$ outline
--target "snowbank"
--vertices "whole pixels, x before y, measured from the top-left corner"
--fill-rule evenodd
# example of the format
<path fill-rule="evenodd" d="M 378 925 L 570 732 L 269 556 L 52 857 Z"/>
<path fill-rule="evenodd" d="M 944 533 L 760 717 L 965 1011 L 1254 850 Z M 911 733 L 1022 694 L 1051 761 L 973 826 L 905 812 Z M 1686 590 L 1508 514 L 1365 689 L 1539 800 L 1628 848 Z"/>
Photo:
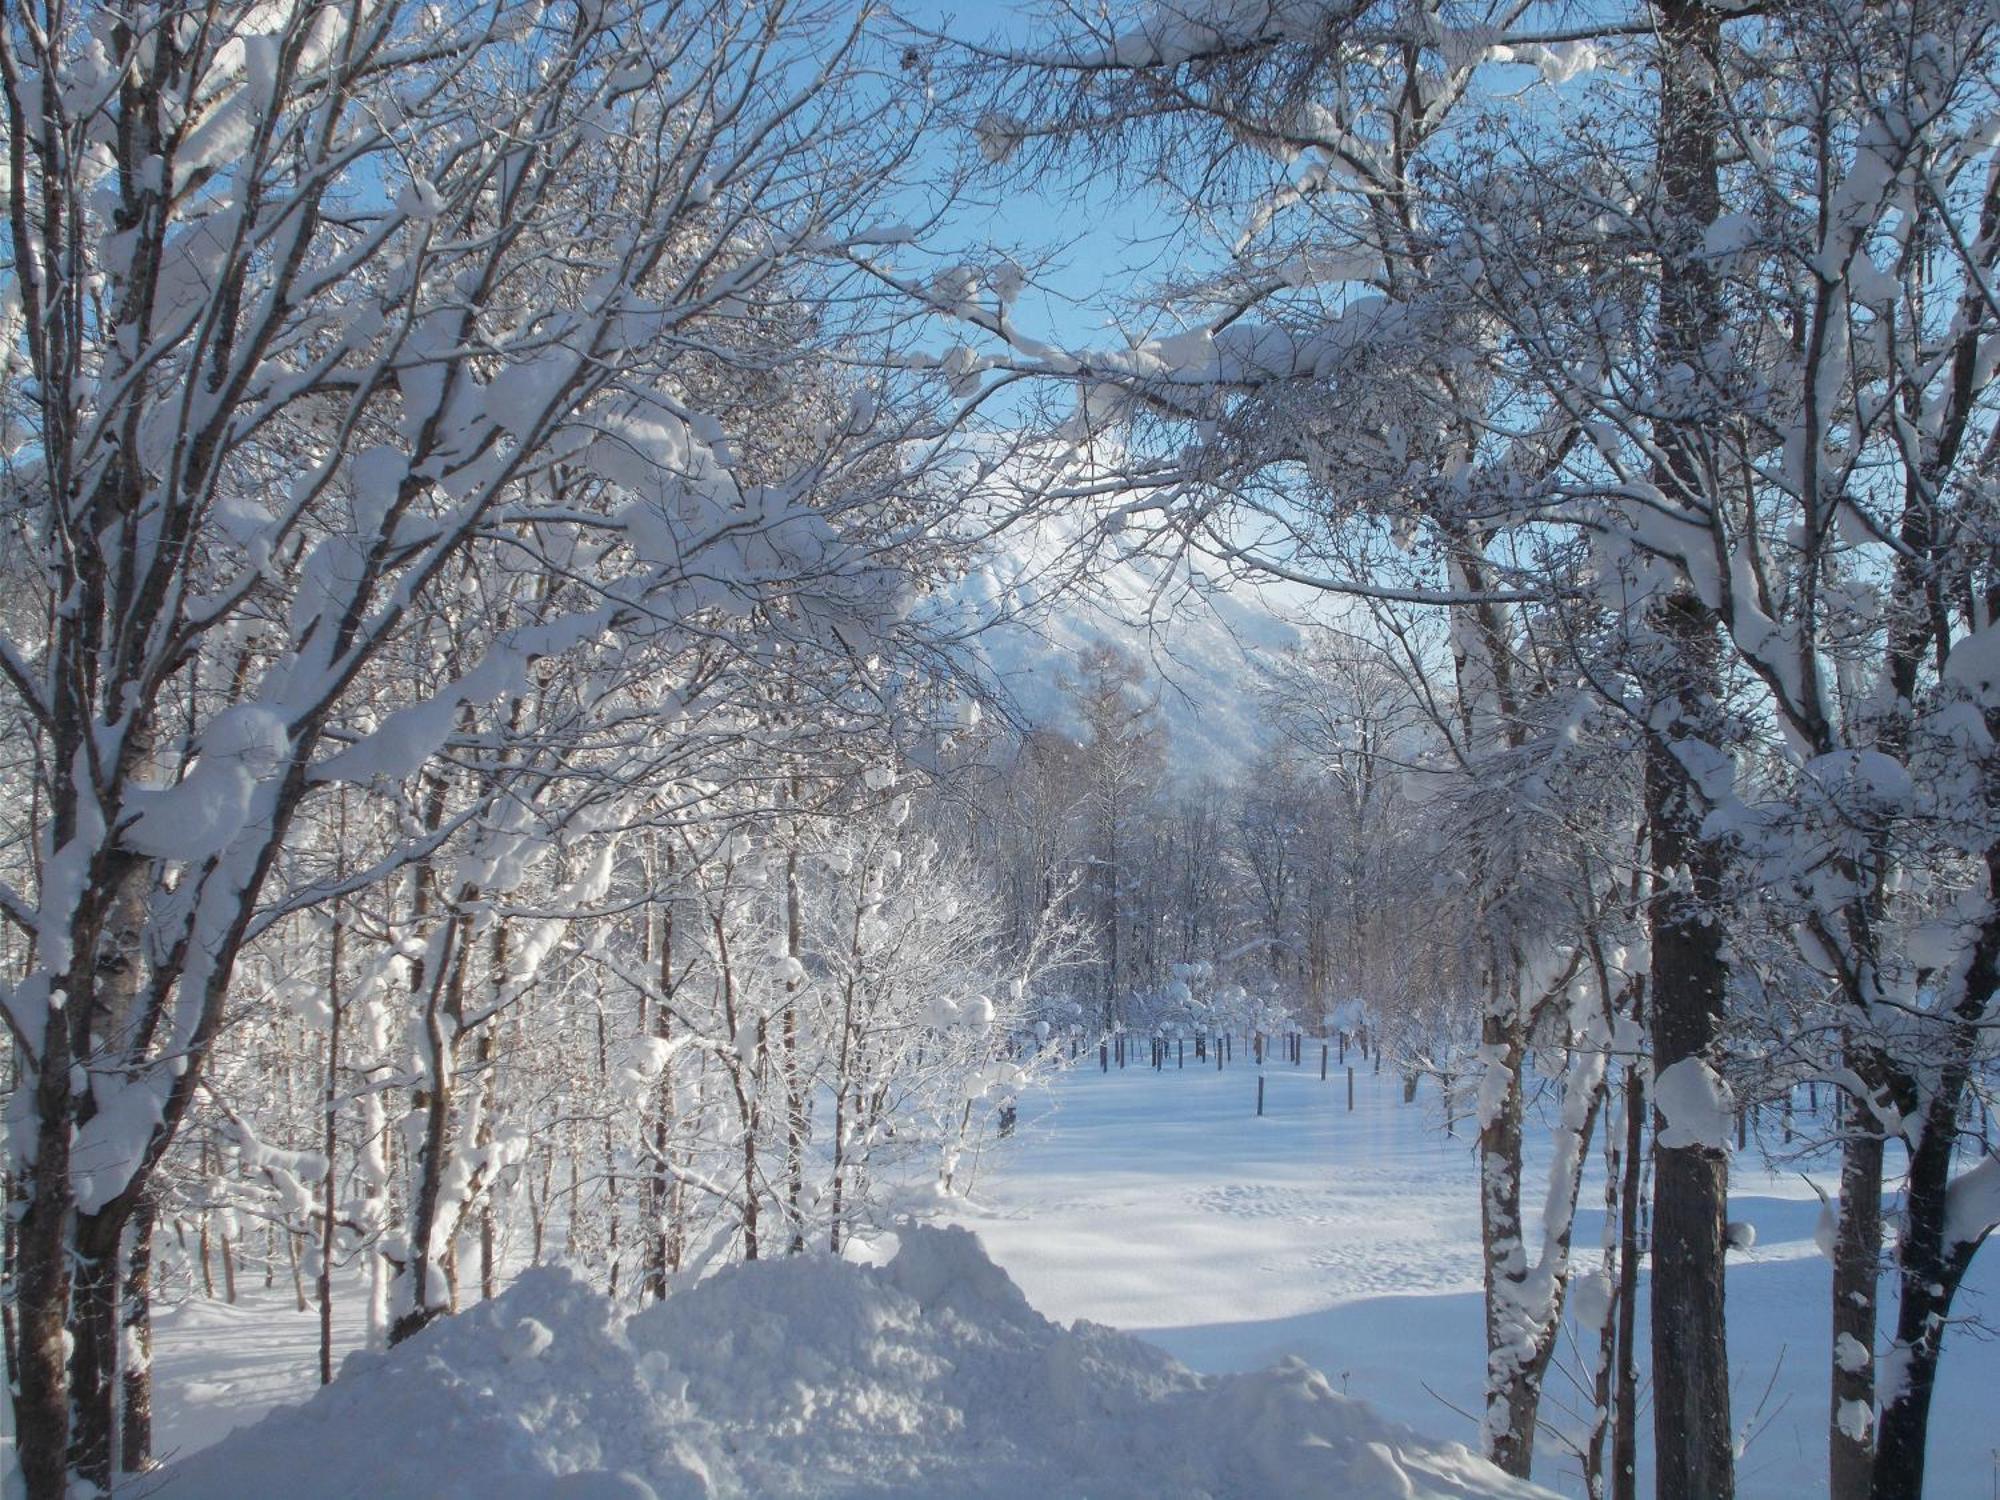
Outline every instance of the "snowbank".
<path fill-rule="evenodd" d="M 561 1271 L 530 1271 L 500 1298 L 442 1323 L 385 1356 L 352 1356 L 333 1385 L 165 1471 L 157 1493 L 171 1497 L 282 1496 L 289 1500 L 720 1500 L 724 1497 L 826 1497 L 1143 1500 L 1256 1497 L 1260 1500 L 1412 1500 L 1416 1497 L 1544 1497 L 1548 1492 L 1509 1479 L 1460 1446 L 1434 1444 L 1382 1420 L 1298 1362 L 1247 1375 L 1197 1376 L 1146 1343 L 1084 1322 L 1067 1331 L 1040 1317 L 966 1230 L 912 1229 L 881 1269 L 806 1258 L 731 1268 L 618 1325 L 604 1300 Z"/>

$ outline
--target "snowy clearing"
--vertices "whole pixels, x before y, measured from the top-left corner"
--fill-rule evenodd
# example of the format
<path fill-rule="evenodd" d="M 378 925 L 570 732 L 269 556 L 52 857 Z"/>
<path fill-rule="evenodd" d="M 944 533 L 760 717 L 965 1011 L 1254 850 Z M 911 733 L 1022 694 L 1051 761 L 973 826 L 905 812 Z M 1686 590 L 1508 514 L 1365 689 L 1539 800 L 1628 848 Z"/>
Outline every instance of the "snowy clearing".
<path fill-rule="evenodd" d="M 1072 1071 L 1024 1107 L 1019 1135 L 984 1163 L 967 1221 L 1036 1306 L 1051 1317 L 1100 1319 L 1143 1336 L 1199 1371 L 1249 1370 L 1296 1355 L 1392 1419 L 1471 1443 L 1476 1436 L 1482 1365 L 1477 1159 L 1470 1125 L 1446 1137 L 1439 1102 L 1427 1084 L 1414 1105 L 1402 1104 L 1400 1080 L 1357 1068 L 1355 1113 L 1345 1111 L 1345 1077 L 1336 1065 L 1322 1085 L 1313 1047 L 1302 1064 L 1267 1067 L 1267 1116 L 1254 1116 L 1255 1068 L 1175 1067 Z M 1829 1267 L 1814 1240 L 1820 1201 L 1798 1171 L 1765 1169 L 1752 1145 L 1732 1166 L 1731 1217 L 1756 1229 L 1755 1248 L 1731 1255 L 1728 1309 L 1738 1432 L 1749 1431 L 1737 1476 L 1742 1500 L 1785 1500 L 1825 1493 Z M 2000 1345 L 1973 1322 L 2000 1312 L 2000 1269 L 1976 1261 L 1940 1371 L 1928 1481 L 1937 1496 L 1987 1496 L 2000 1470 L 2000 1442 L 1990 1432 L 1992 1392 L 2000 1381 Z M 1559 1368 L 1552 1370 L 1536 1479 L 1568 1495 L 1583 1492 L 1562 1441 L 1586 1403 Z M 1603 1225 L 1601 1176 L 1594 1161 L 1582 1195 L 1576 1242 L 1579 1271 L 1595 1266 Z M 1642 1421 L 1640 1493 L 1650 1493 L 1650 1430 Z M 1575 1344 L 1566 1333 L 1556 1362 L 1576 1369 Z M 1822 1160 L 1811 1176 L 1832 1188 L 1835 1172 Z"/>
<path fill-rule="evenodd" d="M 730 1270 L 625 1325 L 625 1355 L 599 1298 L 544 1274 L 386 1359 L 363 1355 L 329 1394 L 208 1455 L 170 1467 L 161 1495 L 267 1494 L 283 1475 L 292 1500 L 359 1495 L 645 1495 L 639 1488 L 506 1489 L 519 1465 L 534 1475 L 622 1465 L 659 1495 L 1326 1495 L 1324 1472 L 1366 1472 L 1377 1440 L 1424 1494 L 1511 1494 L 1479 1463 L 1374 1424 L 1334 1394 L 1361 1397 L 1388 1422 L 1468 1442 L 1475 1436 L 1481 1353 L 1475 1158 L 1465 1123 L 1449 1138 L 1432 1092 L 1405 1106 L 1399 1080 L 1357 1068 L 1352 1115 L 1338 1065 L 1322 1085 L 1312 1049 L 1301 1064 L 1267 1066 L 1267 1116 L 1254 1116 L 1255 1067 L 1076 1068 L 1024 1102 L 1018 1135 L 985 1155 L 958 1218 L 1022 1290 L 1018 1294 L 959 1241 L 921 1234 L 922 1256 L 879 1274 L 813 1260 Z M 1744 1500 L 1823 1494 L 1827 1265 L 1814 1240 L 1819 1202 L 1806 1180 L 1739 1160 L 1731 1214 L 1756 1228 L 1756 1248 L 1733 1257 L 1729 1307 L 1746 1445 L 1739 1476 Z M 158 1330 L 163 1452 L 188 1455 L 282 1402 L 311 1395 L 314 1316 L 296 1314 L 280 1290 L 248 1292 L 241 1307 L 195 1301 L 163 1314 Z M 1983 1495 L 2000 1461 L 1977 1433 L 2000 1367 L 2000 1345 L 1963 1328 L 1944 1362 L 1931 1467 L 1938 1495 Z M 1582 1492 L 1561 1443 L 1575 1391 L 1556 1373 L 1538 1480 L 1564 1495 Z M 1204 1374 L 1264 1371 L 1255 1381 L 1201 1388 L 1145 1347 L 1090 1328 L 1063 1335 L 1043 1317 L 1107 1324 L 1137 1335 Z M 1593 1263 L 1602 1183 L 1588 1179 L 1578 1237 L 1580 1267 Z M 2000 1280 L 1989 1266 L 1967 1289 L 1967 1316 L 1990 1312 Z M 537 1358 L 519 1356 L 529 1318 L 555 1339 Z M 360 1340 L 353 1296 L 338 1323 L 343 1349 Z M 1045 1377 L 1088 1367 L 1094 1394 Z M 1373 1480 L 1342 1495 L 1405 1494 Z M 1089 1427 L 1089 1410 L 1118 1416 L 1109 1433 Z M 334 1432 L 373 1434 L 377 1443 L 328 1442 Z"/>

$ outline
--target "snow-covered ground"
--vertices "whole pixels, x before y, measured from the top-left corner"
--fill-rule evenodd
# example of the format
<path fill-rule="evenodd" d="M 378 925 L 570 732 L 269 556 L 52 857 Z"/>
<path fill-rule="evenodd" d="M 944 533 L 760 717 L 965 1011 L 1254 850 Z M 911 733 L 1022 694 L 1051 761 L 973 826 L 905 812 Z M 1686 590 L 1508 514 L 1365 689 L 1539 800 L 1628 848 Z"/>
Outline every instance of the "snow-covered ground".
<path fill-rule="evenodd" d="M 1390 1418 L 1442 1436 L 1474 1441 L 1483 1359 L 1474 1142 L 1465 1123 L 1449 1138 L 1434 1094 L 1403 1105 L 1399 1080 L 1357 1067 L 1354 1113 L 1338 1066 L 1322 1085 L 1314 1046 L 1300 1066 L 1267 1066 L 1266 1116 L 1255 1117 L 1256 1069 L 1239 1060 L 1221 1074 L 1188 1056 L 1186 1069 L 1074 1070 L 1023 1105 L 1018 1136 L 985 1159 L 964 1216 L 1039 1309 L 1055 1319 L 1093 1318 L 1137 1333 L 1200 1371 L 1246 1370 L 1297 1355 Z M 1796 1169 L 1767 1170 L 1753 1146 L 1734 1166 L 1731 1216 L 1756 1228 L 1755 1248 L 1732 1258 L 1728 1310 L 1736 1426 L 1748 1436 L 1738 1476 L 1741 1500 L 1789 1500 L 1824 1493 L 1825 1374 L 1829 1359 L 1828 1265 L 1814 1242 L 1820 1200 Z M 1994 1391 L 2000 1388 L 2000 1342 L 1974 1326 L 1950 1332 L 1936 1400 L 1927 1494 L 1955 1500 L 1989 1496 L 2000 1481 L 2000 1429 L 1993 1424 Z M 2000 1256 L 1989 1249 L 1975 1264 L 1957 1311 L 2000 1325 Z M 1603 1232 L 1601 1172 L 1586 1182 L 1577 1234 L 1578 1255 L 1593 1258 Z M 1557 1437 L 1542 1435 L 1536 1479 L 1567 1494 L 1582 1491 Z M 1577 1388 L 1560 1367 L 1550 1373 L 1544 1422 L 1571 1427 Z M 1583 1368 L 1567 1338 L 1557 1359 L 1572 1372 Z M 1650 1458 L 1642 1451 L 1641 1493 L 1650 1493 Z M 1832 1170 L 1813 1171 L 1821 1187 L 1838 1185 Z"/>
<path fill-rule="evenodd" d="M 1447 1138 L 1434 1097 L 1404 1106 L 1398 1081 L 1358 1068 L 1352 1114 L 1339 1067 L 1323 1085 L 1311 1047 L 1302 1066 L 1269 1065 L 1265 1118 L 1254 1116 L 1256 1070 L 1239 1060 L 1221 1074 L 1210 1067 L 1071 1071 L 1023 1101 L 1019 1132 L 979 1162 L 969 1203 L 957 1212 L 1039 1312 L 1062 1323 L 1080 1317 L 1136 1333 L 1200 1372 L 1251 1371 L 1295 1355 L 1324 1372 L 1331 1389 L 1365 1398 L 1383 1417 L 1447 1439 L 1472 1440 L 1482 1358 L 1473 1149 L 1465 1130 Z M 1758 1241 L 1731 1272 L 1730 1319 L 1738 1425 L 1749 1429 L 1739 1492 L 1748 1500 L 1822 1494 L 1827 1267 L 1813 1240 L 1819 1201 L 1803 1176 L 1742 1160 L 1737 1164 L 1733 1216 L 1755 1225 Z M 164 1314 L 159 1329 L 161 1447 L 188 1454 L 278 1402 L 311 1394 L 315 1321 L 291 1310 L 288 1292 L 256 1289 L 236 1308 L 200 1303 Z M 1944 1361 L 1931 1454 L 1931 1495 L 1986 1497 L 2000 1468 L 1990 1394 L 2000 1382 L 2000 1345 L 1973 1328 L 1957 1328 Z M 654 1329 L 660 1348 L 706 1351 L 674 1368 L 696 1383 L 728 1380 L 737 1421 L 769 1361 L 710 1348 L 735 1304 L 716 1301 L 686 1308 L 680 1329 Z M 773 1339 L 799 1338 L 826 1356 L 845 1348 L 846 1326 L 811 1311 L 827 1299 L 857 1295 L 851 1283 L 772 1284 Z M 1019 1491 L 969 1489 L 968 1470 L 933 1469 L 911 1494 L 1104 1494 L 1104 1488 L 1048 1488 L 1049 1474 L 1031 1466 Z M 1990 1252 L 1975 1268 L 1961 1311 L 2000 1319 L 2000 1266 Z M 1046 1339 L 997 1288 L 986 1289 L 1005 1339 L 1026 1338 L 1036 1360 L 1050 1360 Z M 1129 1344 L 1116 1345 L 1106 1390 L 1136 1391 L 1159 1378 Z M 1544 1435 L 1539 1480 L 1568 1494 L 1579 1490 L 1556 1436 Z M 946 1355 L 914 1321 L 895 1335 L 916 1364 Z M 1560 1428 L 1573 1401 L 1569 1376 L 1555 1370 L 1545 1417 Z M 1251 1400 L 1317 1401 L 1295 1375 Z M 773 1417 L 779 1445 L 802 1454 L 795 1411 Z M 825 1371 L 822 1412 L 859 1398 Z M 1586 1211 L 1578 1228 L 1581 1255 L 1597 1243 L 1603 1216 Z M 761 1427 L 746 1425 L 702 1440 L 750 1447 Z M 757 1400 L 790 1381 L 815 1382 L 787 1367 Z M 294 1430 L 332 1438 L 325 1414 Z M 1172 1489 L 1171 1469 L 1131 1476 Z M 929 1455 L 937 1445 L 912 1434 L 911 1453 Z M 865 1296 L 856 1317 L 885 1317 Z M 899 1493 L 839 1488 L 798 1493 Z M 181 1483 L 168 1494 L 209 1494 Z"/>
<path fill-rule="evenodd" d="M 267 1290 L 253 1281 L 241 1291 L 237 1305 L 200 1298 L 158 1311 L 155 1321 L 155 1407 L 156 1451 L 167 1461 L 208 1447 L 234 1429 L 252 1423 L 277 1404 L 305 1400 L 317 1387 L 319 1325 L 316 1306 L 301 1314 L 288 1286 Z M 357 1283 L 343 1288 L 349 1295 L 335 1298 L 335 1366 L 363 1340 L 364 1294 Z"/>
<path fill-rule="evenodd" d="M 1547 1500 L 1547 1492 L 1507 1478 L 1468 1450 L 1391 1425 L 1296 1361 L 1248 1374 L 1196 1375 L 1142 1341 L 1089 1323 L 1061 1329 L 1039 1315 L 964 1229 L 916 1225 L 899 1232 L 880 1267 L 798 1258 L 730 1268 L 628 1318 L 567 1271 L 527 1271 L 502 1293 L 385 1354 L 355 1356 L 332 1386 L 169 1467 L 156 1481 L 160 1495 L 338 1500 L 1045 1500 L 1062 1495 L 1117 1500 Z"/>

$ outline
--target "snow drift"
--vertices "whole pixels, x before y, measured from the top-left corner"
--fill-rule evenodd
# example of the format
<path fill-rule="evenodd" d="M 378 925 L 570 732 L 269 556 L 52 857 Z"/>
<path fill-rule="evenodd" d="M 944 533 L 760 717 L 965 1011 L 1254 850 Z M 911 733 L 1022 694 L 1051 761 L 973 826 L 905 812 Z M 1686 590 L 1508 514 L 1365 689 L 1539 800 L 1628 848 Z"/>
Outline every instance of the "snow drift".
<path fill-rule="evenodd" d="M 605 1299 L 563 1271 L 531 1270 L 505 1293 L 383 1355 L 352 1355 L 333 1385 L 163 1472 L 156 1494 L 200 1500 L 269 1495 L 299 1500 L 720 1500 L 724 1497 L 826 1497 L 1143 1500 L 1256 1497 L 1260 1500 L 1412 1500 L 1416 1497 L 1546 1497 L 1454 1444 L 1435 1444 L 1380 1419 L 1297 1361 L 1249 1375 L 1198 1376 L 1140 1340 L 1084 1322 L 1065 1330 L 1039 1316 L 966 1230 L 928 1227 L 904 1232 L 896 1256 L 880 1269 L 802 1258 L 731 1268 L 621 1322 Z"/>

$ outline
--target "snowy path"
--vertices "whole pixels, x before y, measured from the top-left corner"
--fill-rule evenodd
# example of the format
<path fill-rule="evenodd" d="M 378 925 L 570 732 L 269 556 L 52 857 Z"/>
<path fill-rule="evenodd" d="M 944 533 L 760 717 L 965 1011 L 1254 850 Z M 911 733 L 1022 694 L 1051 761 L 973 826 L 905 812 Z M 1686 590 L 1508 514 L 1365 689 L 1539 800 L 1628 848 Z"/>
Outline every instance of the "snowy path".
<path fill-rule="evenodd" d="M 1447 1437 L 1473 1440 L 1482 1364 L 1475 1157 L 1467 1126 L 1448 1139 L 1434 1096 L 1403 1106 L 1399 1081 L 1357 1069 L 1355 1113 L 1348 1114 L 1340 1069 L 1322 1086 L 1314 1048 L 1306 1065 L 1268 1067 L 1266 1117 L 1255 1117 L 1255 1069 L 1245 1065 L 1111 1071 L 1080 1067 L 1023 1103 L 1019 1135 L 983 1161 L 965 1221 L 1046 1315 L 1102 1321 L 1141 1334 L 1201 1371 L 1241 1370 L 1295 1353 L 1392 1418 Z M 1733 1262 L 1729 1309 L 1737 1425 L 1753 1429 L 1740 1471 L 1742 1500 L 1785 1500 L 1822 1493 L 1827 1268 L 1812 1239 L 1819 1202 L 1796 1170 L 1766 1171 L 1753 1149 L 1737 1166 L 1731 1214 L 1756 1226 L 1757 1248 Z M 1964 1327 L 1953 1331 L 1939 1388 L 1929 1494 L 1959 1500 L 1988 1496 L 2000 1467 L 1991 1393 L 2000 1386 L 2000 1342 Z M 1959 1310 L 2000 1323 L 2000 1257 L 1989 1250 L 1976 1265 Z M 1581 1255 L 1594 1256 L 1603 1221 L 1601 1178 L 1587 1183 L 1577 1237 Z M 1545 1435 L 1538 1480 L 1580 1494 L 1575 1469 Z M 1568 1376 L 1552 1370 L 1544 1420 L 1564 1426 L 1573 1400 Z"/>

